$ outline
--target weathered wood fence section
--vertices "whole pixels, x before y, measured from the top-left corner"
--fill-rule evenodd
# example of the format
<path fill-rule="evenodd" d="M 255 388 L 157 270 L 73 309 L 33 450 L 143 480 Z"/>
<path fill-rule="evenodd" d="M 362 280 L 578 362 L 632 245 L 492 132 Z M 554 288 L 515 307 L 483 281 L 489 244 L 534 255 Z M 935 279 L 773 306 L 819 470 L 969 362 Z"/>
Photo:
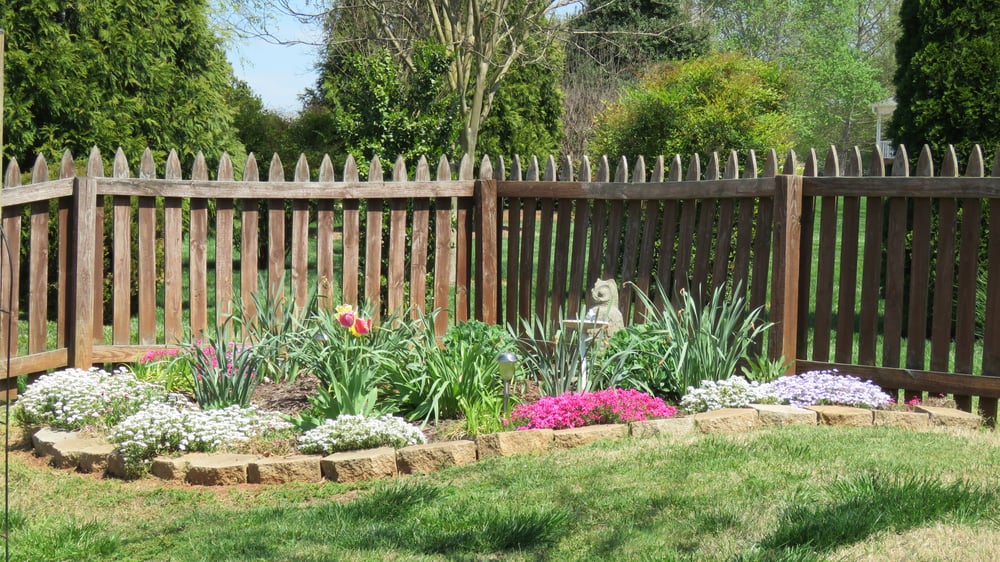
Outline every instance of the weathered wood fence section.
<path fill-rule="evenodd" d="M 963 175 L 953 149 L 943 156 L 938 177 L 928 147 L 922 149 L 912 176 L 906 147 L 898 147 L 888 178 L 881 153 L 875 150 L 865 177 L 860 151 L 856 147 L 841 166 L 836 151 L 831 148 L 821 171 L 814 152 L 806 160 L 803 175 L 802 228 L 796 345 L 797 371 L 830 367 L 872 379 L 886 389 L 902 389 L 907 399 L 923 392 L 953 394 L 960 407 L 969 410 L 976 395 L 979 409 L 987 419 L 995 420 L 1000 389 L 1000 279 L 1000 150 L 994 157 L 992 177 L 986 177 L 982 150 L 977 146 L 968 157 Z M 981 349 L 981 365 L 976 364 L 977 348 Z"/>
<path fill-rule="evenodd" d="M 203 157 L 197 158 L 188 179 L 183 179 L 178 158 L 171 154 L 159 179 L 149 150 L 141 158 L 135 178 L 123 153 L 116 154 L 108 178 L 100 153 L 92 152 L 85 176 L 76 176 L 71 155 L 64 155 L 55 181 L 41 158 L 33 167 L 30 185 L 23 185 L 16 162 L 8 166 L 2 198 L 4 231 L 12 251 L 2 254 L 2 308 L 22 323 L 0 323 L 0 344 L 11 359 L 9 377 L 63 367 L 130 361 L 153 348 L 208 331 L 225 322 L 238 302 L 252 318 L 258 284 L 264 282 L 270 305 L 288 299 L 303 308 L 314 291 L 323 307 L 366 302 L 377 312 L 438 310 L 437 331 L 468 318 L 515 324 L 536 317 L 546 326 L 584 313 L 587 288 L 598 278 L 615 278 L 622 286 L 620 305 L 627 322 L 641 322 L 646 313 L 637 291 L 651 293 L 662 306 L 657 280 L 671 299 L 682 289 L 705 296 L 718 286 L 733 294 L 738 286 L 751 306 L 764 306 L 777 325 L 768 336 L 770 356 L 795 357 L 795 370 L 834 367 L 871 378 L 888 389 L 955 394 L 962 408 L 977 406 L 993 417 L 1000 394 L 1000 321 L 1000 299 L 1000 222 L 1000 163 L 987 178 L 981 150 L 974 151 L 961 178 L 955 153 L 945 155 L 938 177 L 925 148 L 911 177 L 905 147 L 900 147 L 888 178 L 883 158 L 876 148 L 866 169 L 856 147 L 840 165 L 840 155 L 832 146 L 822 167 L 814 151 L 800 164 L 793 152 L 781 161 L 769 150 L 759 168 L 756 156 L 681 160 L 625 162 L 482 160 L 476 176 L 469 158 L 455 166 L 443 158 L 434 170 L 423 158 L 411 173 L 402 160 L 385 173 L 378 158 L 369 163 L 369 179 L 363 182 L 352 159 L 336 178 L 328 157 L 314 170 L 300 157 L 288 182 L 280 160 L 272 160 L 269 177 L 260 182 L 256 161 L 249 157 L 237 182 L 230 159 L 223 157 L 212 181 Z M 976 306 L 988 311 L 977 326 Z"/>
<path fill-rule="evenodd" d="M 371 181 L 359 181 L 356 163 L 349 158 L 339 182 L 327 157 L 318 168 L 318 181 L 310 181 L 310 170 L 304 158 L 296 164 L 293 181 L 286 181 L 279 159 L 272 160 L 268 181 L 259 181 L 256 162 L 251 155 L 244 168 L 242 181 L 234 181 L 232 162 L 223 156 L 215 180 L 210 181 L 204 159 L 199 154 L 188 180 L 182 179 L 178 157 L 171 152 L 162 179 L 156 179 L 152 156 L 148 150 L 139 164 L 139 178 L 131 178 L 124 153 L 115 154 L 112 177 L 105 177 L 101 154 L 95 150 L 90 156 L 86 176 L 75 176 L 71 155 L 64 155 L 59 180 L 49 181 L 44 159 L 35 164 L 30 185 L 19 186 L 20 173 L 15 162 L 8 168 L 3 196 L 3 226 L 11 246 L 12 267 L 3 267 L 3 288 L 12 287 L 15 299 L 2 298 L 11 318 L 27 319 L 27 354 L 5 346 L 20 339 L 18 323 L 0 326 L 4 355 L 11 354 L 10 376 L 62 367 L 132 361 L 150 349 L 212 332 L 232 315 L 234 303 L 242 303 L 245 317 L 253 318 L 258 283 L 266 283 L 269 304 L 291 298 L 301 310 L 315 290 L 320 306 L 365 302 L 374 310 L 442 310 L 437 319 L 439 332 L 452 322 L 469 319 L 471 219 L 476 188 L 467 159 L 458 168 L 459 180 L 453 182 L 450 164 L 442 158 L 432 182 L 430 165 L 421 159 L 410 182 L 405 163 L 397 161 L 387 182 L 377 157 L 369 164 Z M 49 239 L 58 235 L 55 260 L 49 260 Z M 57 336 L 54 342 L 45 340 L 52 330 Z M 27 291 L 17 286 L 27 279 Z M 23 239 L 28 248 L 17 249 Z"/>

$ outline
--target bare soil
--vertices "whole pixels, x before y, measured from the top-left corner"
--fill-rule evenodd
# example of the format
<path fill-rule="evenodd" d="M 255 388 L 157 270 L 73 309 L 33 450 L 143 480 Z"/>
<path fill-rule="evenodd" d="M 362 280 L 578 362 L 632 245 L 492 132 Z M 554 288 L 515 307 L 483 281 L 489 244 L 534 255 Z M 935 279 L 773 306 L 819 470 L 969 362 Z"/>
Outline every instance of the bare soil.
<path fill-rule="evenodd" d="M 301 375 L 291 382 L 266 382 L 259 384 L 251 398 L 251 403 L 263 410 L 272 411 L 278 411 L 290 415 L 295 415 L 310 407 L 309 397 L 315 395 L 320 383 L 319 379 L 313 375 Z"/>

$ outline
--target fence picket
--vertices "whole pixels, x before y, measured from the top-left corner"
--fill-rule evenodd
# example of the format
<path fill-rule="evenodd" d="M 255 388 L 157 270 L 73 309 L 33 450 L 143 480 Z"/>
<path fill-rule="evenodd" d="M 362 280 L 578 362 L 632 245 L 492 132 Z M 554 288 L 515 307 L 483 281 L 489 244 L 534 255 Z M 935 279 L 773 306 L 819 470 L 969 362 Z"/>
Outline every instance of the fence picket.
<path fill-rule="evenodd" d="M 234 290 L 233 267 L 234 239 L 234 201 L 230 198 L 220 198 L 216 200 L 215 251 L 215 302 L 216 312 L 215 327 L 217 331 L 225 327 L 232 329 L 228 324 L 233 312 L 233 294 Z M 217 181 L 234 181 L 233 165 L 230 156 L 225 152 L 220 156 L 217 172 Z"/>
<path fill-rule="evenodd" d="M 113 294 L 112 309 L 113 313 L 112 340 L 115 345 L 126 345 L 130 344 L 131 296 L 131 266 L 132 262 L 131 247 L 131 197 L 115 195 L 112 199 L 113 210 L 112 221 L 112 280 Z M 112 178 L 129 178 L 129 167 L 123 150 L 120 146 L 116 151 L 112 167 Z"/>
<path fill-rule="evenodd" d="M 342 232 L 343 252 L 342 275 L 342 300 L 344 304 L 359 305 L 360 247 L 361 236 L 360 213 L 360 203 L 358 199 L 351 198 L 343 201 L 343 221 Z M 344 165 L 343 182 L 359 182 L 359 173 L 356 163 L 352 155 L 348 155 Z"/>
<path fill-rule="evenodd" d="M 268 295 L 271 302 L 286 304 L 286 295 L 290 288 L 285 283 L 286 259 L 285 241 L 286 217 L 285 200 L 275 197 L 267 200 L 268 231 L 268 247 L 267 251 L 268 267 L 267 279 Z M 284 182 L 285 178 L 282 161 L 275 152 L 272 157 L 268 172 L 268 183 Z"/>
<path fill-rule="evenodd" d="M 30 205 L 30 240 L 28 264 L 30 269 L 28 281 L 29 285 L 28 312 L 28 354 L 45 351 L 47 334 L 49 234 L 48 230 L 49 214 L 49 201 L 40 201 Z M 35 184 L 47 182 L 49 174 L 47 164 L 43 156 L 39 155 L 33 168 L 31 182 Z"/>
<path fill-rule="evenodd" d="M 448 328 L 449 293 L 452 276 L 451 263 L 451 225 L 452 203 L 451 199 L 446 197 L 437 197 L 435 201 L 435 261 L 434 284 L 434 308 L 440 311 L 435 318 L 435 329 L 438 334 L 443 334 Z M 442 155 L 437 170 L 437 180 L 442 181 L 451 179 L 450 166 L 446 158 Z"/>
<path fill-rule="evenodd" d="M 207 199 L 201 198 L 191 198 L 190 203 L 189 262 L 189 297 L 190 321 L 191 333 L 196 337 L 208 335 L 208 319 L 207 310 L 208 306 L 207 273 L 208 211 Z M 208 181 L 208 176 L 207 164 L 203 154 L 198 151 L 191 176 L 193 180 Z"/>
<path fill-rule="evenodd" d="M 58 200 L 58 221 L 57 290 L 57 334 L 56 343 L 57 347 L 62 348 L 66 346 L 68 327 L 67 312 L 69 308 L 68 286 L 70 230 L 70 211 L 73 203 L 70 198 L 64 197 Z M 60 179 L 68 179 L 75 177 L 75 166 L 71 152 L 67 150 L 63 154 L 60 169 Z"/>
<path fill-rule="evenodd" d="M 137 234 L 138 318 L 139 327 L 138 344 L 149 345 L 156 343 L 156 316 L 157 312 L 156 295 L 157 286 L 156 281 L 157 208 L 155 197 L 138 197 L 137 208 L 137 217 L 138 223 Z M 139 179 L 155 179 L 155 164 L 151 150 L 147 147 L 140 158 Z"/>
<path fill-rule="evenodd" d="M 6 267 L 0 268 L 0 286 L 3 290 L 0 294 L 0 310 L 14 320 L 19 318 L 20 308 L 19 304 L 20 286 L 20 251 L 21 229 L 21 208 L 7 205 L 2 207 L 2 227 L 8 243 L 0 246 L 0 262 Z M 19 354 L 18 350 L 19 322 L 8 322 L 4 319 L 0 324 L 0 349 L 5 357 L 13 357 Z M 5 175 L 4 190 L 8 191 L 21 185 L 20 170 L 16 159 L 11 159 Z M 6 392 L 16 391 L 16 382 L 6 378 L 2 390 Z"/>
<path fill-rule="evenodd" d="M 297 309 L 301 311 L 306 307 L 309 296 L 309 258 L 311 242 L 309 236 L 310 220 L 309 201 L 297 199 L 292 202 L 291 249 L 291 293 Z M 300 154 L 293 173 L 293 181 L 307 184 L 310 180 L 310 171 L 307 159 L 304 154 Z"/>
<path fill-rule="evenodd" d="M 104 265 L 104 252 L 96 252 L 92 253 L 94 266 L 93 273 L 93 327 L 91 332 L 95 344 L 105 343 L 103 331 L 105 310 L 103 287 L 106 273 Z M 87 175 L 91 177 L 104 177 L 104 167 L 100 152 L 95 145 L 89 155 L 87 165 Z M 96 200 L 96 209 L 94 225 L 95 239 L 101 241 L 102 246 L 105 240 L 104 223 L 104 197 L 98 196 Z"/>
<path fill-rule="evenodd" d="M 244 322 L 255 322 L 259 314 L 252 296 L 258 291 L 259 283 L 258 266 L 259 252 L 260 202 L 255 198 L 249 198 L 242 201 L 240 214 L 241 222 L 240 277 L 242 312 Z M 242 177 L 243 183 L 254 183 L 259 182 L 259 168 L 254 154 L 250 153 L 247 158 Z"/>
<path fill-rule="evenodd" d="M 380 318 L 381 301 L 382 247 L 383 200 L 379 198 L 368 198 L 366 202 L 365 225 L 365 265 L 364 288 L 365 301 L 372 311 L 372 318 L 377 322 Z M 379 157 L 375 155 L 370 161 L 368 183 L 382 182 L 384 177 Z"/>
<path fill-rule="evenodd" d="M 331 199 L 322 199 L 317 202 L 317 221 L 316 232 L 317 256 L 316 260 L 317 282 L 316 286 L 318 305 L 322 310 L 333 311 L 337 305 L 336 298 L 336 280 L 334 271 L 335 201 Z M 329 155 L 324 155 L 321 162 L 318 173 L 318 181 L 323 183 L 336 181 L 332 162 Z"/>
<path fill-rule="evenodd" d="M 426 309 L 426 280 L 428 261 L 428 253 L 430 214 L 430 200 L 426 198 L 418 198 L 413 200 L 413 220 L 411 238 L 410 298 L 412 318 L 417 318 L 424 314 Z M 430 182 L 430 169 L 426 158 L 422 156 L 418 162 L 414 178 L 416 182 Z"/>

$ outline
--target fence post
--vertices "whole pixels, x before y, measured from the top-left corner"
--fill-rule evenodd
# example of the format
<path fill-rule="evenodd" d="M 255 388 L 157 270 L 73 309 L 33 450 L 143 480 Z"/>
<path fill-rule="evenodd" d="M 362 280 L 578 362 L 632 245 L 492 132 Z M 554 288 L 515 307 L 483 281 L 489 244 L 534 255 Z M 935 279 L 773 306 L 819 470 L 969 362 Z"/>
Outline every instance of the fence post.
<path fill-rule="evenodd" d="M 795 369 L 798 307 L 798 282 L 800 261 L 801 224 L 802 202 L 802 177 L 797 175 L 780 175 L 775 178 L 772 278 L 770 317 L 776 324 L 769 339 L 769 357 L 773 360 L 783 356 L 788 363 L 788 372 L 793 374 Z"/>
<path fill-rule="evenodd" d="M 476 222 L 476 268 L 475 283 L 476 301 L 480 308 L 476 312 L 479 320 L 491 325 L 498 323 L 498 250 L 497 225 L 498 221 L 497 210 L 497 186 L 494 179 L 477 180 L 475 186 Z"/>
<path fill-rule="evenodd" d="M 70 269 L 72 277 L 69 281 L 69 312 L 71 337 L 67 338 L 69 361 L 71 368 L 89 369 L 93 363 L 94 329 L 94 262 L 96 254 L 96 215 L 97 185 L 96 178 L 87 176 L 74 178 L 74 197 L 69 229 L 70 235 Z"/>

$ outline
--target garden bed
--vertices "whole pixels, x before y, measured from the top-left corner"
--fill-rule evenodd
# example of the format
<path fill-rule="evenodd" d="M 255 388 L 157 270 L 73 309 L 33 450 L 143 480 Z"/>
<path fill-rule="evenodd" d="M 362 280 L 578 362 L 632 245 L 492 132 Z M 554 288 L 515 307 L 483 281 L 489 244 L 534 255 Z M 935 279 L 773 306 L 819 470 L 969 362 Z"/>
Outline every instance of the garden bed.
<path fill-rule="evenodd" d="M 807 423 L 811 425 L 889 426 L 926 429 L 939 428 L 974 430 L 982 425 L 979 416 L 949 408 L 916 406 L 913 412 L 822 406 L 800 408 L 788 406 L 754 405 L 748 408 L 731 408 L 676 418 L 657 419 L 625 424 L 598 425 L 567 429 L 513 431 L 482 435 L 473 440 L 441 441 L 395 449 L 388 447 L 323 455 L 257 455 L 222 453 L 192 453 L 184 455 L 156 457 L 151 473 L 160 479 L 198 485 L 274 484 L 290 482 L 316 482 L 324 480 L 345 483 L 410 474 L 423 474 L 492 457 L 543 453 L 557 447 L 574 447 L 602 440 L 628 438 L 640 439 L 663 434 L 724 433 Z M 122 476 L 122 464 L 110 444 L 78 432 L 66 432 L 34 427 L 30 439 L 36 456 L 48 458 L 51 466 L 113 476 Z"/>

